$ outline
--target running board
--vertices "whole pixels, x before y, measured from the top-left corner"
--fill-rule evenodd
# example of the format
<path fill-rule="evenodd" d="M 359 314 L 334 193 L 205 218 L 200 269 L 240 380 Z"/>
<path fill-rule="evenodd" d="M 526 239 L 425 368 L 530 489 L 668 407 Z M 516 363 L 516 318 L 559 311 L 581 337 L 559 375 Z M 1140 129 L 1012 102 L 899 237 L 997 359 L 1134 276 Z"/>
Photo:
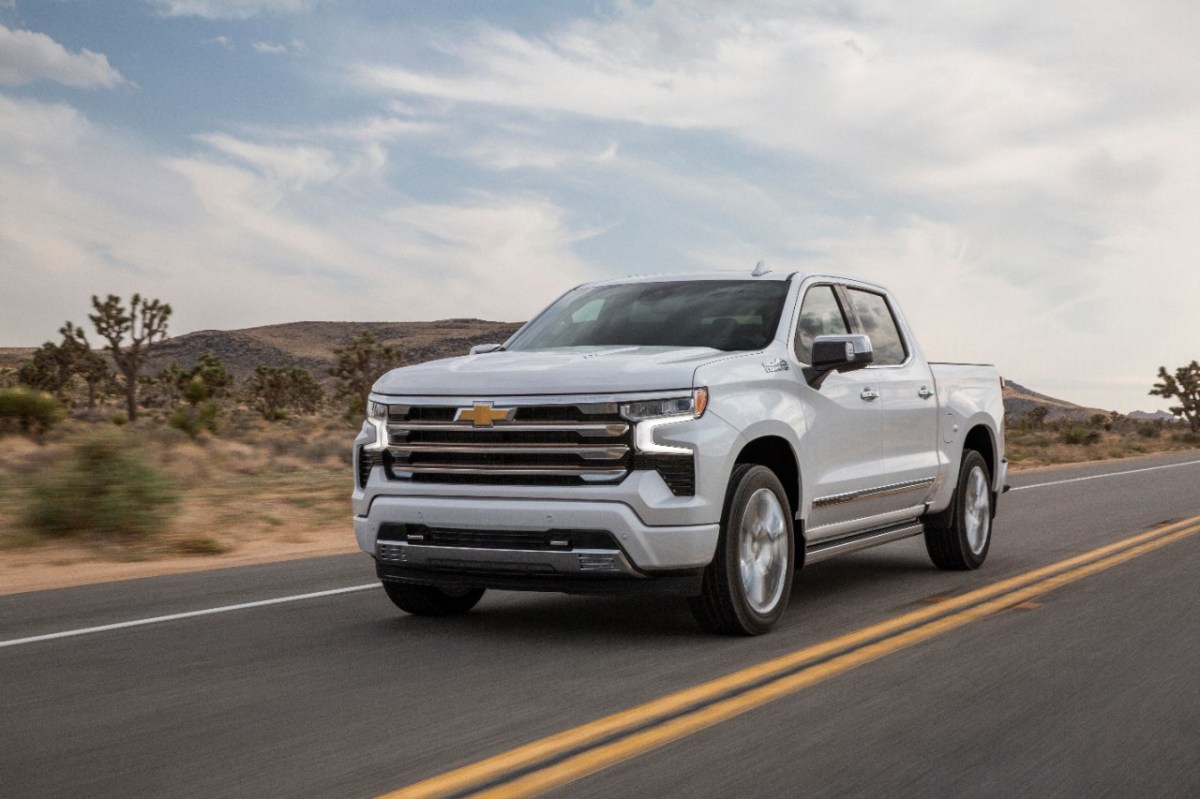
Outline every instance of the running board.
<path fill-rule="evenodd" d="M 861 550 L 921 534 L 925 530 L 921 522 L 907 522 L 895 526 L 859 533 L 828 541 L 822 541 L 807 547 L 805 551 L 805 565 L 818 562 L 838 555 Z"/>

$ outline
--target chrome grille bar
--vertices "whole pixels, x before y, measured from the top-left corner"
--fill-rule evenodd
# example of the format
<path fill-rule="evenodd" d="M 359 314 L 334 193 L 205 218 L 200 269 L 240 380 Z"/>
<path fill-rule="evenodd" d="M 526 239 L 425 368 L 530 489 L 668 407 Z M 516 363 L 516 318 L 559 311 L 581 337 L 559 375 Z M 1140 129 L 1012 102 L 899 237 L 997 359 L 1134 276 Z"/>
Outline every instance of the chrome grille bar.
<path fill-rule="evenodd" d="M 398 472 L 417 474 L 524 477 L 577 477 L 582 479 L 611 480 L 624 476 L 628 470 L 622 468 L 554 467 L 531 466 L 527 467 L 510 465 L 493 468 L 489 467 L 429 466 L 417 466 L 397 464 L 393 468 Z"/>
<path fill-rule="evenodd" d="M 621 437 L 629 431 L 629 425 L 624 423 L 583 423 L 575 424 L 570 422 L 529 424 L 511 423 L 499 423 L 492 426 L 477 427 L 467 423 L 431 423 L 408 422 L 401 424 L 389 423 L 387 427 L 389 433 L 404 434 L 411 432 L 466 432 L 487 434 L 497 432 L 520 433 L 571 432 L 587 436 Z"/>
<path fill-rule="evenodd" d="M 415 444 L 393 445 L 388 448 L 393 455 L 428 454 L 514 455 L 553 455 L 576 456 L 586 460 L 619 460 L 627 455 L 629 451 L 628 446 L 575 446 L 551 444 L 534 444 L 517 446 L 485 444 Z"/>

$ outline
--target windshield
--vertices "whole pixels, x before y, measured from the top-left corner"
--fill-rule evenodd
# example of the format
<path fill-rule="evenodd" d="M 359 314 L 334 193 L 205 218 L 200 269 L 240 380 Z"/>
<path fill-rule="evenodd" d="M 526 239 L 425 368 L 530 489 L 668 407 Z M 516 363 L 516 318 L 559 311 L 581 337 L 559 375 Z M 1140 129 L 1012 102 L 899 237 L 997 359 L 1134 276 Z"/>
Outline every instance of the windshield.
<path fill-rule="evenodd" d="M 508 347 L 512 350 L 532 350 L 565 347 L 625 345 L 681 347 L 709 347 L 721 350 L 761 350 L 774 336 L 787 292 L 787 281 L 710 281 L 633 283 L 578 288 L 568 293 L 538 316 Z"/>

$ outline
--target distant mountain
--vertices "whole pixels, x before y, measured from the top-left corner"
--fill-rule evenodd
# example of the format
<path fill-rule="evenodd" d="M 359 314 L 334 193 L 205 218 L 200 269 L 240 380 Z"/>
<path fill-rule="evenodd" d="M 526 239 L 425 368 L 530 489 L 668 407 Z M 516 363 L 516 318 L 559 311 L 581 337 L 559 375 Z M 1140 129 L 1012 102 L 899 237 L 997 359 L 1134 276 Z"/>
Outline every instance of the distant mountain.
<path fill-rule="evenodd" d="M 331 382 L 326 370 L 334 363 L 333 349 L 348 346 L 355 336 L 368 331 L 380 342 L 401 350 L 404 365 L 466 354 L 474 344 L 503 342 L 523 324 L 472 319 L 450 319 L 430 322 L 299 322 L 228 331 L 204 330 L 173 337 L 153 347 L 148 372 L 154 372 L 174 362 L 187 369 L 206 352 L 214 352 L 238 380 L 249 377 L 258 365 L 299 367 L 310 371 L 320 382 Z"/>
<path fill-rule="evenodd" d="M 17 368 L 35 352 L 37 348 L 27 347 L 0 347 L 0 368 Z"/>
<path fill-rule="evenodd" d="M 1096 414 L 1110 415 L 1108 411 L 1102 409 L 1085 407 L 1036 392 L 1010 380 L 1006 380 L 1003 398 L 1006 415 L 1010 418 L 1022 417 L 1035 407 L 1044 406 L 1049 410 L 1047 421 L 1066 420 L 1084 422 Z"/>
<path fill-rule="evenodd" d="M 1129 418 L 1141 421 L 1172 421 L 1178 419 L 1173 414 L 1167 411 L 1159 410 L 1153 412 L 1139 411 L 1128 414 Z"/>

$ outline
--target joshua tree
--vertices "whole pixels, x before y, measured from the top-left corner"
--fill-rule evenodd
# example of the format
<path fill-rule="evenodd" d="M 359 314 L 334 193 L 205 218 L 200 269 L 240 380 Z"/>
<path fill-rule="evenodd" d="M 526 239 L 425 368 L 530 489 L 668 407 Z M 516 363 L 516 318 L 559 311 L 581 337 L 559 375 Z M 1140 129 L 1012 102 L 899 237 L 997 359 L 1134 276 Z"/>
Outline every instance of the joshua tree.
<path fill-rule="evenodd" d="M 123 306 L 119 297 L 110 294 L 103 303 L 95 294 L 91 300 L 96 313 L 89 316 L 98 334 L 108 342 L 108 348 L 117 367 L 123 377 L 129 422 L 136 421 L 138 407 L 137 398 L 140 373 L 149 355 L 149 349 L 153 342 L 167 338 L 167 323 L 172 311 L 171 306 L 158 300 L 143 300 L 140 294 L 134 293 L 128 309 Z"/>
<path fill-rule="evenodd" d="M 403 356 L 400 350 L 381 344 L 369 331 L 353 338 L 349 346 L 334 349 L 335 364 L 327 371 L 338 380 L 335 392 L 337 398 L 344 403 L 347 417 L 352 418 L 363 413 L 371 387 L 376 379 L 385 372 L 403 363 Z"/>
<path fill-rule="evenodd" d="M 266 420 L 274 421 L 286 418 L 286 410 L 290 408 L 307 413 L 313 413 L 319 408 L 323 398 L 323 390 L 307 370 L 294 367 L 274 367 L 259 365 L 247 386 L 247 392 L 254 407 Z"/>
<path fill-rule="evenodd" d="M 70 349 L 72 353 L 72 369 L 85 383 L 87 390 L 87 403 L 89 409 L 94 409 L 98 392 L 111 380 L 112 373 L 107 361 L 96 351 L 92 349 L 82 328 L 77 327 L 68 321 L 60 331 L 63 336 L 61 347 Z"/>
<path fill-rule="evenodd" d="M 1192 433 L 1200 433 L 1200 362 L 1193 360 L 1190 364 L 1177 368 L 1174 375 L 1168 374 L 1166 367 L 1160 367 L 1158 374 L 1160 381 L 1154 385 L 1148 394 L 1169 398 L 1177 398 L 1180 404 L 1169 409 L 1174 415 L 1187 421 Z"/>
<path fill-rule="evenodd" d="M 59 331 L 63 338 L 60 343 L 47 342 L 39 349 L 19 368 L 18 377 L 23 384 L 52 393 L 60 402 L 67 402 L 69 392 L 77 375 L 84 381 L 88 391 L 88 408 L 94 407 L 97 390 L 106 382 L 110 375 L 110 369 L 102 356 L 92 349 L 83 330 L 68 320 Z"/>
<path fill-rule="evenodd" d="M 216 399 L 225 397 L 234 384 L 233 377 L 219 356 L 212 352 L 208 352 L 198 358 L 192 369 L 182 373 L 179 383 L 181 388 L 186 391 L 186 385 L 196 378 L 201 380 L 206 390 L 207 398 Z"/>

